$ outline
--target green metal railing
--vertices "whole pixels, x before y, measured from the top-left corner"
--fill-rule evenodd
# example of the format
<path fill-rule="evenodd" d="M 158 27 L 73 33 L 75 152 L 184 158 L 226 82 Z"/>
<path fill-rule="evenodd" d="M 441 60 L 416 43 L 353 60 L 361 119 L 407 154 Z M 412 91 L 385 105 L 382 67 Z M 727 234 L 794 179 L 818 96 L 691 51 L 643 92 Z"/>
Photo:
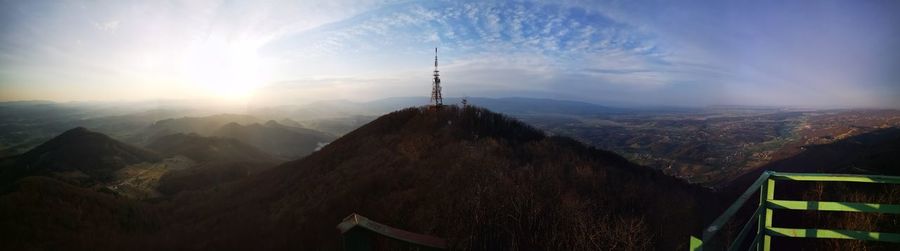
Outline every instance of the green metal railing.
<path fill-rule="evenodd" d="M 702 238 L 691 236 L 690 243 L 690 250 L 715 249 L 722 249 L 714 246 L 705 247 L 705 244 L 710 244 L 727 222 L 742 208 L 746 201 L 759 191 L 759 202 L 758 207 L 726 250 L 739 250 L 755 225 L 755 237 L 749 246 L 749 250 L 771 250 L 772 237 L 817 238 L 848 239 L 871 241 L 900 242 L 900 234 L 847 230 L 786 228 L 773 226 L 773 217 L 775 210 L 804 210 L 900 214 L 900 205 L 865 203 L 817 201 L 775 200 L 775 189 L 776 181 L 807 181 L 830 182 L 852 182 L 894 184 L 900 184 L 900 177 L 894 176 L 809 173 L 787 173 L 767 171 L 758 178 L 724 213 L 714 220 L 712 224 L 703 231 Z"/>

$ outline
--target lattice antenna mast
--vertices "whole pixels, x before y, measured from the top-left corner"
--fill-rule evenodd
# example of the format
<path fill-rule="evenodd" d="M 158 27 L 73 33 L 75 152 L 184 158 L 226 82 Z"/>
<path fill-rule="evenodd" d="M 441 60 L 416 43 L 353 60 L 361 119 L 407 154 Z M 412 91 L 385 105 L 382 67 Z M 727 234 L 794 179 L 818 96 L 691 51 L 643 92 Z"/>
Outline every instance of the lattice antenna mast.
<path fill-rule="evenodd" d="M 433 74 L 433 88 L 431 96 L 431 100 L 432 106 L 438 107 L 442 106 L 442 98 L 440 82 L 438 66 L 438 60 L 437 53 L 439 49 L 435 48 L 435 59 L 434 64 L 435 68 Z"/>

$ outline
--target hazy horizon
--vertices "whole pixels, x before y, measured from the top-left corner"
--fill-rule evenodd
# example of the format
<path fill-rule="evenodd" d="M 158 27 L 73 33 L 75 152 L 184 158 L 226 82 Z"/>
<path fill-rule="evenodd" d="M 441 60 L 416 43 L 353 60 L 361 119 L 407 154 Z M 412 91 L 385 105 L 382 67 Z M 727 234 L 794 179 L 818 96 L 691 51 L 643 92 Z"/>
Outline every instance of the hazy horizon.
<path fill-rule="evenodd" d="M 150 102 L 157 100 L 198 100 L 240 106 L 278 106 L 328 100 L 368 101 L 394 97 L 428 96 L 434 47 L 438 47 L 445 97 L 523 97 L 581 101 L 603 105 L 672 106 L 700 107 L 722 105 L 833 108 L 900 108 L 900 15 L 900 3 L 894 1 L 746 2 L 674 2 L 657 1 L 584 3 L 580 1 L 467 2 L 341 1 L 299 3 L 290 1 L 252 2 L 189 1 L 185 2 L 84 2 L 25 1 L 0 3 L 0 101 L 35 100 L 55 101 Z"/>
<path fill-rule="evenodd" d="M 65 101 L 43 100 L 1 100 L 0 104 L 29 103 L 49 103 L 76 106 L 134 106 L 123 110 L 128 111 L 120 114 L 163 109 L 189 109 L 199 111 L 206 111 L 205 115 L 220 114 L 248 114 L 271 108 L 277 109 L 290 107 L 299 108 L 313 108 L 320 104 L 331 105 L 339 105 L 346 104 L 359 105 L 393 103 L 399 109 L 407 107 L 428 105 L 430 101 L 428 96 L 394 96 L 360 100 L 340 99 L 325 99 L 294 103 L 260 104 L 249 102 L 239 102 L 214 98 L 196 99 L 167 99 L 163 98 L 155 99 L 127 100 L 75 100 Z M 618 102 L 598 102 L 568 99 L 516 96 L 489 97 L 475 96 L 444 96 L 444 103 L 450 105 L 460 105 L 463 98 L 469 99 L 468 105 L 484 107 L 484 104 L 478 103 L 479 99 L 486 99 L 500 101 L 507 99 L 522 99 L 585 103 L 602 107 L 654 111 L 659 109 L 664 110 L 671 108 L 678 109 L 746 109 L 781 109 L 801 111 L 806 110 L 880 110 L 884 109 L 895 110 L 900 109 L 895 107 L 863 106 L 829 106 L 825 105 L 815 106 L 793 105 L 753 105 L 721 103 L 717 104 L 657 104 Z"/>

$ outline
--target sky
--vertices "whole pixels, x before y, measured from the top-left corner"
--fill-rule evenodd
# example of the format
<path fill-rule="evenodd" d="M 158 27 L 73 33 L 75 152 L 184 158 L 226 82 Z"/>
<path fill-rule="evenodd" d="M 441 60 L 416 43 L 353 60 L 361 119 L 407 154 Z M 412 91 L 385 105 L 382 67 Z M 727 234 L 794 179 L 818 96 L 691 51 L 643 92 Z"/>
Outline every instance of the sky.
<path fill-rule="evenodd" d="M 266 106 L 340 99 L 362 101 L 391 97 L 430 95 L 434 48 L 438 47 L 444 96 L 503 97 L 531 97 L 586 101 L 601 104 L 703 106 L 712 105 L 748 105 L 814 107 L 900 107 L 900 14 L 900 1 L 442 1 L 0 1 L 0 100 L 111 101 L 169 99 L 207 99 Z"/>

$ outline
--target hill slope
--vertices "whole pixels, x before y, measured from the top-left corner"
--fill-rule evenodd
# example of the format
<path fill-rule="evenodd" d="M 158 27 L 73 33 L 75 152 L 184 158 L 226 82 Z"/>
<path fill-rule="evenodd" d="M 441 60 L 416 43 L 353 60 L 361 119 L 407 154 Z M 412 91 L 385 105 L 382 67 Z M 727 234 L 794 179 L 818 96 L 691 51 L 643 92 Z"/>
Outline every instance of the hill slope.
<path fill-rule="evenodd" d="M 336 249 L 339 236 L 334 227 L 342 218 L 354 212 L 395 227 L 447 238 L 454 249 L 519 249 L 536 250 L 685 248 L 689 231 L 699 227 L 701 220 L 694 216 L 699 198 L 707 195 L 705 191 L 637 165 L 609 152 L 589 148 L 568 138 L 550 137 L 522 123 L 483 109 L 450 107 L 437 111 L 412 108 L 390 113 L 352 132 L 305 158 L 284 164 L 218 191 L 182 195 L 164 209 L 174 213 L 166 230 L 153 242 L 166 248 L 190 243 L 197 248 Z"/>

